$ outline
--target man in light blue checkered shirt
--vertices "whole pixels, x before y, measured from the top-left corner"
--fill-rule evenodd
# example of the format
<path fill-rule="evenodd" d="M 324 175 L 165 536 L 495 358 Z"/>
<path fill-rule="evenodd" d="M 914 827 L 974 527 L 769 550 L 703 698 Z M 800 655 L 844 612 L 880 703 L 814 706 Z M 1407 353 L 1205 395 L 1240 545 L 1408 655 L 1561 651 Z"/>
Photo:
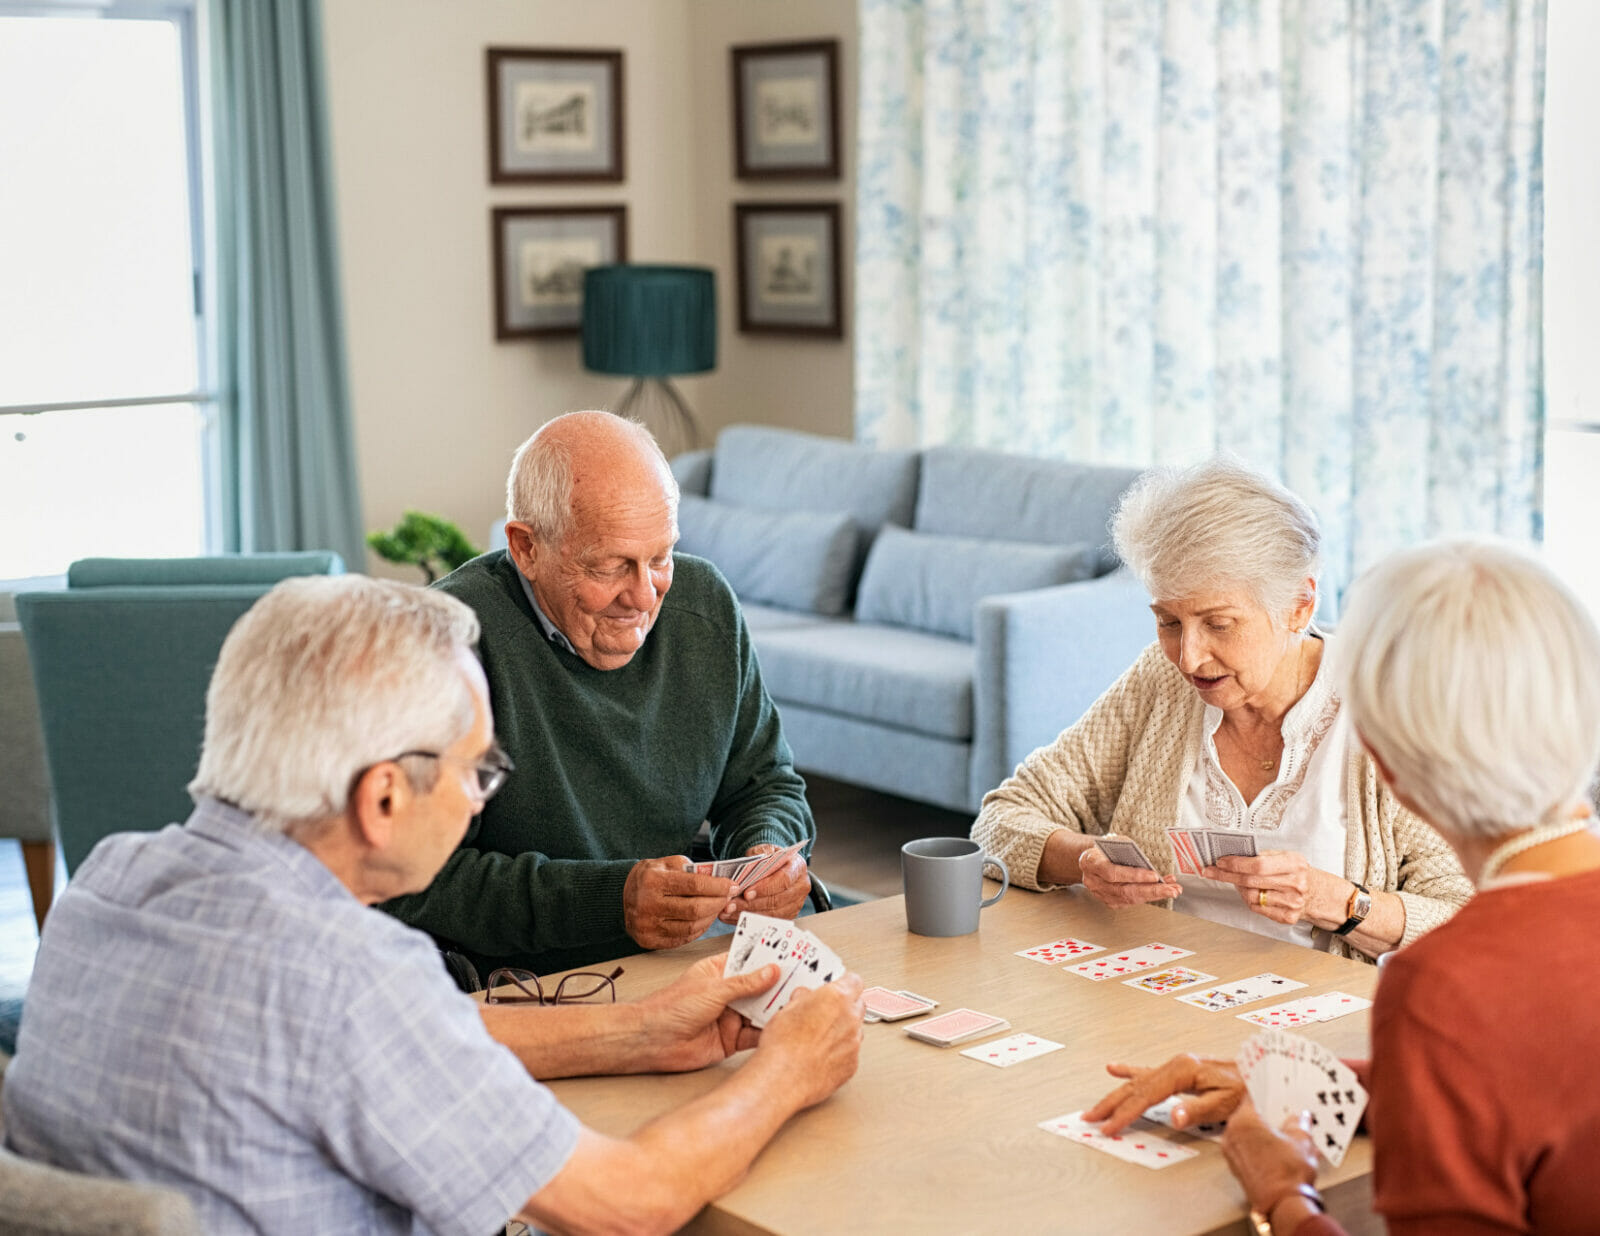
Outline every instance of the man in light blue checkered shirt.
<path fill-rule="evenodd" d="M 428 937 L 367 906 L 427 885 L 508 770 L 493 741 L 486 684 L 471 650 L 478 628 L 470 609 L 444 594 L 354 576 L 293 579 L 274 588 L 229 633 L 212 680 L 194 813 L 184 826 L 106 838 L 83 865 L 48 919 L 3 1095 L 7 1143 L 22 1155 L 78 1171 L 163 1183 L 187 1193 L 211 1233 L 430 1232 L 483 1236 L 515 1216 L 547 1228 L 673 1229 L 734 1183 L 788 1116 L 824 1098 L 854 1072 L 861 1037 L 860 982 L 854 976 L 797 998 L 759 1036 L 725 1004 L 772 984 L 777 967 L 724 981 L 719 958 L 707 958 L 662 992 L 635 1004 L 479 1007 L 456 990 Z M 755 1053 L 717 1089 L 622 1140 L 588 1131 L 530 1076 L 698 1068 L 755 1043 Z"/>

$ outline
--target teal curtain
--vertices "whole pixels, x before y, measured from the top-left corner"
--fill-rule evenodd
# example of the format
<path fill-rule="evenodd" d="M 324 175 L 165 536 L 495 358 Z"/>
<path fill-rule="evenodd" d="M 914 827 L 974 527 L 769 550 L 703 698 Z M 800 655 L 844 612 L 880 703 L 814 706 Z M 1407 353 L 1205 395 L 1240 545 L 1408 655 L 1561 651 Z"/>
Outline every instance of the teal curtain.
<path fill-rule="evenodd" d="M 328 109 L 319 0 L 209 0 L 216 167 L 221 486 L 225 548 L 241 552 L 332 549 L 357 570 L 365 560 L 344 348 Z"/>
<path fill-rule="evenodd" d="M 1327 538 L 1325 597 L 1390 549 L 1438 534 L 1492 531 L 1521 540 L 1539 538 L 1544 412 L 1541 365 L 1543 0 L 861 0 L 855 375 L 857 436 L 886 446 L 959 442 L 1121 464 L 1185 463 L 1225 449 L 1280 478 L 1316 508 Z"/>

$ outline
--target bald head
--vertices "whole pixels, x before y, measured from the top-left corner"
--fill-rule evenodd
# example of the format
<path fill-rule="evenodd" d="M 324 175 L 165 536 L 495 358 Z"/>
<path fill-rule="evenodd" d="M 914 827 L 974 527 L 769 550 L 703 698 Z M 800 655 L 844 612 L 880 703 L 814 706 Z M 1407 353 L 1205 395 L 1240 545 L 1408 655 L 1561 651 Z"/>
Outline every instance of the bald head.
<path fill-rule="evenodd" d="M 642 424 L 601 411 L 576 411 L 559 416 L 546 423 L 521 445 L 514 456 L 507 486 L 507 519 L 528 525 L 546 545 L 556 545 L 565 540 L 580 509 L 613 500 L 617 494 L 662 490 L 676 509 L 678 486 L 656 441 Z"/>
<path fill-rule="evenodd" d="M 672 579 L 671 549 L 677 537 L 678 486 L 657 443 L 643 426 L 602 411 L 569 412 L 545 424 L 517 450 L 508 484 L 507 552 L 531 585 L 541 608 L 585 661 L 599 669 L 620 668 L 642 646 Z"/>

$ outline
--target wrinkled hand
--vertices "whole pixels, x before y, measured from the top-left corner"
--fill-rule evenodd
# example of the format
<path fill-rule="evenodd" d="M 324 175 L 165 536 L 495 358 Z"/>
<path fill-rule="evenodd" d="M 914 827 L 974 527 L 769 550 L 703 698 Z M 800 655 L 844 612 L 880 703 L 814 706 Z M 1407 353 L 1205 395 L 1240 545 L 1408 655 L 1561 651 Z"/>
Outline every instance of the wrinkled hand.
<path fill-rule="evenodd" d="M 793 919 L 804 906 L 811 889 L 807 861 L 797 851 L 787 863 L 738 895 L 725 906 L 719 916 L 723 922 L 736 923 L 741 913 L 748 911 L 773 917 Z M 767 854 L 784 848 L 771 843 L 752 847 L 746 851 L 747 855 Z"/>
<path fill-rule="evenodd" d="M 1228 856 L 1201 871 L 1206 877 L 1234 885 L 1244 905 L 1252 912 L 1279 923 L 1293 925 L 1305 917 L 1306 904 L 1316 879 L 1326 874 L 1310 866 L 1303 855 L 1292 851 L 1269 851 L 1254 857 Z M 1264 906 L 1261 897 L 1263 890 L 1267 894 Z"/>
<path fill-rule="evenodd" d="M 719 1062 L 736 1052 L 757 1046 L 761 1033 L 727 1005 L 734 1000 L 768 990 L 779 979 L 780 967 L 770 964 L 736 977 L 722 978 L 727 955 L 721 954 L 699 960 L 670 985 L 639 1002 L 648 1043 L 652 1044 L 651 1071 L 666 1072 L 696 1070 Z"/>
<path fill-rule="evenodd" d="M 1119 1132 L 1150 1107 L 1175 1094 L 1195 1095 L 1173 1107 L 1172 1124 L 1178 1129 L 1225 1120 L 1248 1097 L 1239 1069 L 1231 1061 L 1181 1054 L 1154 1068 L 1115 1063 L 1107 1065 L 1108 1074 L 1129 1080 L 1083 1112 L 1083 1120 L 1103 1123 L 1102 1131 L 1109 1134 Z"/>
<path fill-rule="evenodd" d="M 1098 847 L 1091 845 L 1081 853 L 1078 859 L 1082 886 L 1098 900 L 1109 907 L 1136 905 L 1178 896 L 1183 890 L 1175 879 L 1169 880 L 1146 868 L 1123 866 L 1112 863 Z"/>
<path fill-rule="evenodd" d="M 675 947 L 700 937 L 729 902 L 733 881 L 684 870 L 689 860 L 682 855 L 640 861 L 630 870 L 623 892 L 624 929 L 642 948 L 654 950 Z"/>
<path fill-rule="evenodd" d="M 1304 1183 L 1313 1183 L 1317 1173 L 1317 1154 L 1310 1134 L 1308 1114 L 1303 1112 L 1287 1118 L 1280 1133 L 1268 1126 L 1247 1098 L 1228 1122 L 1221 1144 L 1231 1170 L 1240 1183 L 1252 1209 L 1269 1215 L 1273 1206 Z"/>
<path fill-rule="evenodd" d="M 784 1008 L 767 1023 L 755 1056 L 781 1059 L 783 1080 L 799 1088 L 799 1108 L 809 1107 L 826 1099 L 856 1072 L 864 1027 L 863 983 L 859 975 L 852 972 L 819 988 L 797 990 Z"/>

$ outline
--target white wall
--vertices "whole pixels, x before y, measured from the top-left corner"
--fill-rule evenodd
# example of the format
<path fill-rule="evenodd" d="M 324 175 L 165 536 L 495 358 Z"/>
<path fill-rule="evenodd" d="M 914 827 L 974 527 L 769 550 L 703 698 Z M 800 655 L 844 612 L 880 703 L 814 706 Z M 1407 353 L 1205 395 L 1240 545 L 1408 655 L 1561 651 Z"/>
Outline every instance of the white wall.
<path fill-rule="evenodd" d="M 499 205 L 627 204 L 632 260 L 703 262 L 719 271 L 720 367 L 712 374 L 678 383 L 710 433 L 733 420 L 755 420 L 848 435 L 852 423 L 850 342 L 743 337 L 734 330 L 733 200 L 830 199 L 845 206 L 846 242 L 851 234 L 855 0 L 587 0 L 324 0 L 324 20 L 349 359 L 365 527 L 387 527 L 411 506 L 452 518 L 480 542 L 502 509 L 505 473 L 514 447 L 548 417 L 573 408 L 605 406 L 621 396 L 627 382 L 583 370 L 576 338 L 496 342 L 493 325 L 490 208 Z M 489 45 L 621 48 L 625 52 L 626 180 L 619 185 L 508 187 L 488 184 L 484 52 Z M 740 41 L 840 37 L 845 179 L 774 187 L 737 184 L 732 175 L 729 46 Z"/>

